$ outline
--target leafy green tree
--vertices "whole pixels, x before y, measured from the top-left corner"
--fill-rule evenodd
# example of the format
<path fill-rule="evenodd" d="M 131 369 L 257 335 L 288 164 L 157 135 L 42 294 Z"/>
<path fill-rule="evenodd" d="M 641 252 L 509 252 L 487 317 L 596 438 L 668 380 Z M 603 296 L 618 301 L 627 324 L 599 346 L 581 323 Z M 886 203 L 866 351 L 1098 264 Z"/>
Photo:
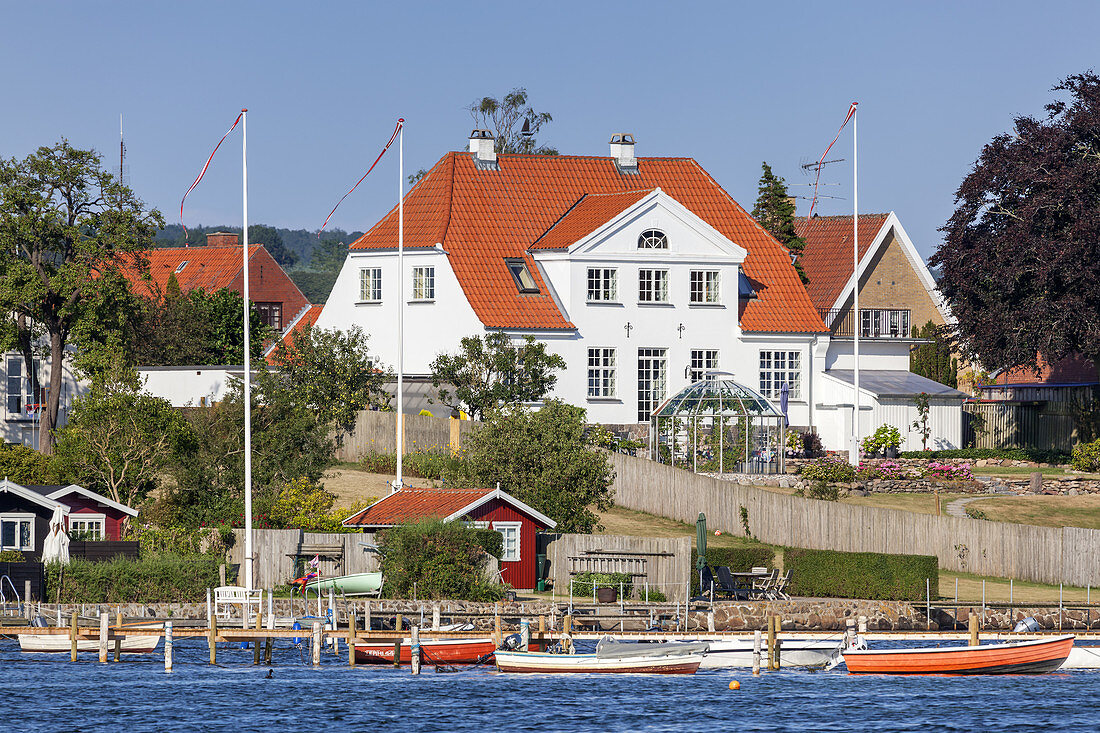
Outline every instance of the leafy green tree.
<path fill-rule="evenodd" d="M 931 340 L 931 343 L 915 347 L 910 352 L 910 371 L 951 387 L 957 387 L 957 378 L 958 366 L 957 359 L 952 356 L 952 345 L 945 328 L 936 325 L 930 320 L 918 331 L 919 338 Z"/>
<path fill-rule="evenodd" d="M 806 242 L 796 234 L 794 218 L 795 214 L 795 206 L 790 198 L 784 179 L 774 174 L 770 166 L 763 161 L 761 178 L 758 183 L 758 197 L 752 213 L 753 218 L 780 243 L 797 256 L 803 252 Z M 803 282 L 809 281 L 797 259 L 794 266 Z"/>
<path fill-rule="evenodd" d="M 293 267 L 298 260 L 298 255 L 284 244 L 283 240 L 278 230 L 270 226 L 259 224 L 249 225 L 249 244 L 262 244 L 266 250 L 279 265 L 285 269 Z"/>
<path fill-rule="evenodd" d="M 501 405 L 539 401 L 554 388 L 557 378 L 553 371 L 565 368 L 565 362 L 559 355 L 547 353 L 545 345 L 526 335 L 523 344 L 514 345 L 509 337 L 501 331 L 495 331 L 484 336 L 462 337 L 459 352 L 455 354 L 440 354 L 431 363 L 433 386 L 437 388 L 442 404 L 463 410 L 476 420 Z"/>
<path fill-rule="evenodd" d="M 97 379 L 89 392 L 74 402 L 67 426 L 58 432 L 55 458 L 60 470 L 74 482 L 106 490 L 113 501 L 136 507 L 155 486 L 157 477 L 169 466 L 174 456 L 193 445 L 192 429 L 183 415 L 166 400 L 142 391 L 141 381 L 135 370 L 119 365 L 104 379 Z"/>
<path fill-rule="evenodd" d="M 0 443 L 0 475 L 16 483 L 23 485 L 45 485 L 57 483 L 59 479 L 50 457 L 45 456 L 39 452 L 28 446 Z"/>
<path fill-rule="evenodd" d="M 456 483 L 495 487 L 498 481 L 502 489 L 556 521 L 558 532 L 590 532 L 598 525 L 597 511 L 605 511 L 612 506 L 614 471 L 606 455 L 595 448 L 586 430 L 583 409 L 552 399 L 536 412 L 519 406 L 493 412 L 489 420 L 470 438 L 464 474 Z"/>
<path fill-rule="evenodd" d="M 500 99 L 485 97 L 476 101 L 467 108 L 477 128 L 491 130 L 495 137 L 495 150 L 503 154 L 512 153 L 550 155 L 557 155 L 559 151 L 549 146 L 538 146 L 535 137 L 545 124 L 552 122 L 552 116 L 548 113 L 535 111 L 529 103 L 527 90 L 522 87 L 516 87 Z"/>
<path fill-rule="evenodd" d="M 397 526 L 380 532 L 379 543 L 382 553 L 381 568 L 385 577 L 387 594 L 397 598 L 412 598 L 414 591 L 419 599 L 458 599 L 484 601 L 499 600 L 503 595 L 502 587 L 489 581 L 484 572 L 486 551 L 498 557 L 501 553 L 501 534 L 491 531 L 494 547 L 487 548 L 486 536 L 491 533 L 456 522 L 443 523 L 439 518 Z"/>
<path fill-rule="evenodd" d="M 278 381 L 281 389 L 287 391 L 298 404 L 313 412 L 323 423 L 332 425 L 344 431 L 352 431 L 359 411 L 368 408 L 389 408 L 390 397 L 383 386 L 393 375 L 372 357 L 367 346 L 368 336 L 356 325 L 346 332 L 335 329 L 322 329 L 308 326 L 294 333 L 290 344 L 280 341 L 271 355 L 271 361 L 277 372 L 272 378 Z"/>
<path fill-rule="evenodd" d="M 72 345 L 74 335 L 109 331 L 92 322 L 101 311 L 94 306 L 104 298 L 114 299 L 127 289 L 118 267 L 128 257 L 134 258 L 150 245 L 163 219 L 157 210 L 148 210 L 129 188 L 118 182 L 102 165 L 102 159 L 95 151 L 75 149 L 64 139 L 52 147 L 42 147 L 24 159 L 0 161 L 0 310 L 15 315 L 17 339 L 24 350 L 24 359 L 31 364 L 31 329 L 39 329 L 48 350 L 50 373 L 46 408 L 42 413 L 42 452 L 52 452 L 59 408 L 66 347 Z"/>

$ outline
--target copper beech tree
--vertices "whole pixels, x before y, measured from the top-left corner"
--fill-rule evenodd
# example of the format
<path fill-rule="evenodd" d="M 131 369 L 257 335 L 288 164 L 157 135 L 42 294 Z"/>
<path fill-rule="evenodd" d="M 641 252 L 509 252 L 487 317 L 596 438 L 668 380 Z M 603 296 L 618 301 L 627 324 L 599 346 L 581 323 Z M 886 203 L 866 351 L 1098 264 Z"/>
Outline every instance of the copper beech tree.
<path fill-rule="evenodd" d="M 941 290 L 958 322 L 954 335 L 964 349 L 987 369 L 1036 366 L 1040 354 L 1050 361 L 1077 354 L 1090 359 L 1100 372 L 1100 77 L 1090 71 L 1065 78 L 1052 89 L 1065 96 L 1046 105 L 1046 118 L 1016 117 L 1013 131 L 998 135 L 982 149 L 979 158 L 956 192 L 956 210 L 943 229 L 946 238 L 929 263 L 942 269 Z"/>

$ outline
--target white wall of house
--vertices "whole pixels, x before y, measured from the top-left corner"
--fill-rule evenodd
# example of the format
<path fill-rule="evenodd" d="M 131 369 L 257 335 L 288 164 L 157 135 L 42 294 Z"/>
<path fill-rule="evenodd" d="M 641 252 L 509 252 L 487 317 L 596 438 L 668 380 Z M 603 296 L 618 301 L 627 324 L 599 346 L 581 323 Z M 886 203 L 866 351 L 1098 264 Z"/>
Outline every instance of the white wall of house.
<path fill-rule="evenodd" d="M 138 372 L 144 383 L 144 391 L 169 401 L 175 407 L 192 407 L 209 406 L 224 399 L 230 385 L 230 378 L 234 377 L 238 380 L 243 379 L 243 368 L 239 366 L 182 366 L 180 367 L 139 367 Z"/>
<path fill-rule="evenodd" d="M 40 439 L 40 414 L 35 406 L 45 401 L 44 395 L 37 396 L 31 393 L 31 383 L 22 354 L 18 352 L 5 352 L 2 357 L 0 387 L 4 395 L 0 407 L 0 435 L 4 442 L 38 447 Z M 63 365 L 60 404 L 57 427 L 65 427 L 72 401 L 87 391 L 88 385 L 80 382 L 71 368 L 71 348 Z M 51 362 L 48 357 L 35 360 L 39 383 L 44 389 L 50 381 Z"/>

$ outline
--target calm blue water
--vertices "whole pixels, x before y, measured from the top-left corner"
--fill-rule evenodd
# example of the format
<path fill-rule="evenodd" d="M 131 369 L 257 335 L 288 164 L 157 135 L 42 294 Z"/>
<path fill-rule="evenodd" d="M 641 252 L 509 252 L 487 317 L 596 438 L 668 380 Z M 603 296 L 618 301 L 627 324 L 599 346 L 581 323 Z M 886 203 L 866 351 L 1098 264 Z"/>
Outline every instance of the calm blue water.
<path fill-rule="evenodd" d="M 898 731 L 973 731 L 1096 730 L 1100 721 L 1100 672 L 1080 671 L 1031 677 L 953 677 L 901 678 L 849 677 L 842 669 L 829 672 L 780 671 L 755 678 L 745 670 L 708 670 L 692 676 L 548 676 L 502 675 L 488 668 L 441 675 L 428 666 L 418 678 L 391 668 L 347 667 L 345 655 L 325 654 L 319 671 L 303 663 L 302 655 L 283 641 L 274 654 L 274 679 L 263 679 L 268 668 L 251 666 L 252 652 L 230 647 L 219 648 L 219 666 L 209 666 L 203 640 L 176 640 L 174 673 L 163 672 L 163 653 L 137 656 L 118 664 L 99 665 L 95 654 L 82 654 L 79 663 L 70 664 L 66 655 L 22 654 L 15 642 L 0 640 L 0 731 L 109 731 L 113 733 L 183 730 L 246 732 L 292 730 L 459 731 L 533 730 L 546 731 L 808 731 L 819 730 Z M 727 689 L 732 678 L 743 684 L 738 692 Z"/>

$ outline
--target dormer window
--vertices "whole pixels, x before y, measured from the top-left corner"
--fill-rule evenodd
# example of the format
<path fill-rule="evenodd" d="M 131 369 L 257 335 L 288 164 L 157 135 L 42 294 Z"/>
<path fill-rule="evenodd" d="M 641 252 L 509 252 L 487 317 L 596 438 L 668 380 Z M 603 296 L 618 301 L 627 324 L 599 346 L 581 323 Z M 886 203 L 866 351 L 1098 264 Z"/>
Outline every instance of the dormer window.
<path fill-rule="evenodd" d="M 176 274 L 180 273 L 189 263 L 189 261 L 187 260 L 181 262 L 178 266 L 175 271 Z"/>
<path fill-rule="evenodd" d="M 642 232 L 638 240 L 638 249 L 668 249 L 668 242 L 667 237 L 662 231 L 655 229 L 649 229 Z"/>
<path fill-rule="evenodd" d="M 518 259 L 506 258 L 505 262 L 513 278 L 520 293 L 529 294 L 537 294 L 539 290 L 524 260 Z"/>

